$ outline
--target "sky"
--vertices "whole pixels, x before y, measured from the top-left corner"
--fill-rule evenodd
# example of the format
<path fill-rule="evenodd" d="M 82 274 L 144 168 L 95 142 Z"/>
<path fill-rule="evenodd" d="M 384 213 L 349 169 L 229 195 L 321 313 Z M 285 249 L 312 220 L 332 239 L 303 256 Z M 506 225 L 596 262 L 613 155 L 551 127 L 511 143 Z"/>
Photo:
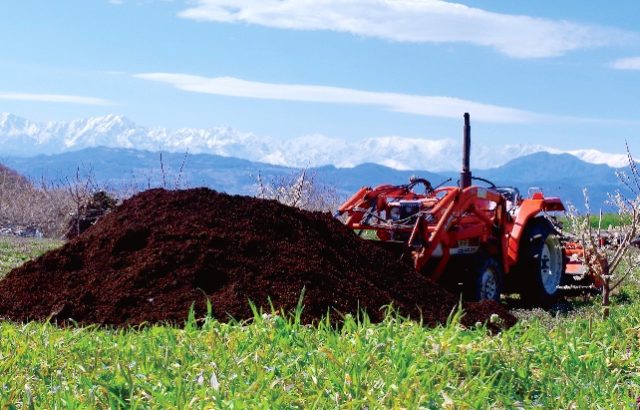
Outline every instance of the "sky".
<path fill-rule="evenodd" d="M 623 152 L 626 139 L 635 155 L 640 152 L 640 2 L 633 0 L 607 2 L 568 0 L 505 1 L 497 0 L 450 2 L 427 0 L 3 0 L 0 11 L 0 110 L 38 121 L 62 121 L 116 113 L 145 126 L 170 128 L 227 126 L 282 140 L 315 134 L 355 141 L 369 137 L 394 136 L 431 139 L 460 139 L 463 112 L 471 113 L 474 143 L 492 146 L 508 144 L 540 144 L 564 150 L 592 148 L 611 153 Z"/>

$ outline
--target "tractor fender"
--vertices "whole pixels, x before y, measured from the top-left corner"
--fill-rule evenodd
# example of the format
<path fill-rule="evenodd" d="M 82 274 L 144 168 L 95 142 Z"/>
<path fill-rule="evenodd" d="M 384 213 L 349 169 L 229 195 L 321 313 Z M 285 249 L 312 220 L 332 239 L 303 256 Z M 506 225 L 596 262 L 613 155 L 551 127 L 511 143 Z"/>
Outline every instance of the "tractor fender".
<path fill-rule="evenodd" d="M 520 241 L 526 228 L 531 220 L 537 217 L 543 212 L 564 211 L 565 207 L 559 198 L 545 198 L 538 194 L 534 194 L 533 198 L 523 200 L 511 231 L 507 234 L 508 238 L 507 245 L 507 264 L 510 268 L 517 263 L 520 246 Z"/>

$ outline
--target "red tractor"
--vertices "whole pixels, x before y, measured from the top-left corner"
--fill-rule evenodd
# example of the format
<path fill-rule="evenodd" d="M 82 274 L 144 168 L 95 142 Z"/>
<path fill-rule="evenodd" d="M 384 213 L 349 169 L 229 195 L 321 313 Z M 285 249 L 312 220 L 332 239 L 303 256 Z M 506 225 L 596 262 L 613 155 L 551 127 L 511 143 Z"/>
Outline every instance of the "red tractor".
<path fill-rule="evenodd" d="M 566 210 L 559 198 L 547 198 L 539 191 L 524 199 L 515 187 L 499 187 L 485 179 L 472 176 L 469 168 L 470 148 L 470 133 L 469 114 L 464 114 L 463 169 L 457 186 L 433 187 L 429 180 L 413 177 L 407 185 L 381 185 L 374 188 L 363 187 L 338 208 L 338 215 L 344 215 L 346 225 L 365 239 L 375 240 L 388 247 L 397 249 L 400 254 L 411 255 L 416 270 L 451 289 L 461 291 L 468 300 L 499 300 L 501 293 L 519 292 L 524 300 L 537 305 L 549 304 L 558 294 L 559 287 L 567 275 L 580 273 L 580 266 L 569 254 L 582 250 L 575 244 L 565 244 L 553 224 L 554 213 Z M 476 185 L 472 181 L 479 181 L 483 186 Z"/>

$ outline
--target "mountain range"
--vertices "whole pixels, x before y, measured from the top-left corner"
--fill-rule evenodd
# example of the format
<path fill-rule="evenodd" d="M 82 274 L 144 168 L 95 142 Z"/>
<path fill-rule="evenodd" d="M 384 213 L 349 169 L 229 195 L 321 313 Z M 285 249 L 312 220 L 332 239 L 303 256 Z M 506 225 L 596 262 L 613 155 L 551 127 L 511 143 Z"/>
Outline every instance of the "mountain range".
<path fill-rule="evenodd" d="M 173 130 L 143 127 L 122 116 L 110 115 L 66 122 L 36 122 L 7 113 L 0 113 L 0 151 L 6 156 L 31 156 L 43 154 L 60 154 L 100 146 L 104 147 L 197 154 L 211 154 L 288 167 L 315 167 L 331 165 L 341 168 L 352 167 L 367 163 L 373 163 L 400 170 L 428 169 L 434 172 L 443 172 L 457 170 L 461 161 L 461 148 L 459 139 L 430 139 L 393 136 L 373 137 L 355 141 L 321 135 L 308 135 L 286 140 L 265 136 L 261 136 L 227 127 L 216 127 L 204 129 L 186 128 Z M 495 147 L 472 144 L 472 166 L 477 169 L 486 169 L 501 166 L 514 159 L 537 152 L 564 153 L 560 150 L 535 144 L 529 145 L 518 144 Z M 567 153 L 590 163 L 621 167 L 627 164 L 626 155 L 605 153 L 595 150 L 574 150 Z"/>
<path fill-rule="evenodd" d="M 282 180 L 298 173 L 300 168 L 306 168 L 319 184 L 332 187 L 340 198 L 347 197 L 362 186 L 374 186 L 382 183 L 405 184 L 412 175 L 426 177 L 435 185 L 451 178 L 453 184 L 458 178 L 461 147 L 452 140 L 430 140 L 395 137 L 370 138 L 356 143 L 318 135 L 283 141 L 262 137 L 228 128 L 166 130 L 141 127 L 121 116 L 111 115 L 61 123 L 39 123 L 9 114 L 0 114 L 0 150 L 2 163 L 33 180 L 46 180 L 57 184 L 72 177 L 79 168 L 83 174 L 89 172 L 99 185 L 121 190 L 137 190 L 153 186 L 207 186 L 230 193 L 256 194 L 258 176 L 268 181 Z M 513 145 L 497 150 L 475 145 L 471 163 L 474 174 L 491 180 L 500 185 L 516 186 L 525 194 L 530 187 L 540 187 L 549 195 L 557 196 L 580 207 L 584 202 L 582 190 L 587 187 L 592 204 L 599 207 L 607 198 L 607 194 L 622 188 L 615 174 L 628 162 L 625 155 L 607 154 L 592 150 L 573 151 L 568 153 L 535 145 Z"/>
<path fill-rule="evenodd" d="M 54 183 L 64 183 L 79 170 L 83 178 L 88 172 L 99 186 L 115 190 L 138 190 L 157 186 L 178 187 L 207 186 L 220 191 L 237 194 L 257 194 L 258 175 L 265 181 L 279 181 L 298 175 L 299 169 L 210 154 L 162 153 L 135 149 L 96 147 L 56 154 L 27 157 L 12 156 L 1 158 L 0 162 L 35 181 L 45 180 Z M 516 186 L 524 194 L 532 187 L 539 187 L 549 196 L 557 196 L 581 209 L 584 202 L 582 188 L 588 188 L 591 203 L 596 210 L 607 200 L 607 194 L 622 188 L 616 176 L 617 170 L 606 165 L 590 164 L 571 155 L 540 152 L 515 159 L 500 167 L 486 170 L 474 170 L 474 175 L 489 179 L 499 185 Z M 422 170 L 399 170 L 376 164 L 366 163 L 344 169 L 333 165 L 308 168 L 307 173 L 313 177 L 317 184 L 333 188 L 337 196 L 344 199 L 363 186 L 374 186 L 384 183 L 401 184 L 407 182 L 412 175 L 426 178 L 436 185 L 448 180 L 451 185 L 459 178 L 456 172 L 434 172 Z"/>

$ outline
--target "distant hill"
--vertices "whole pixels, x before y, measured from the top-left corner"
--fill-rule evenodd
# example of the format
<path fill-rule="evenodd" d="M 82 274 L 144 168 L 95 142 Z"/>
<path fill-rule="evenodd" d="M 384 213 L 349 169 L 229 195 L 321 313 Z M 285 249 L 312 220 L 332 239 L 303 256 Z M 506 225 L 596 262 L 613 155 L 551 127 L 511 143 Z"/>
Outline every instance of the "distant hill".
<path fill-rule="evenodd" d="M 24 189 L 30 187 L 31 183 L 28 178 L 27 178 L 16 171 L 4 165 L 0 164 L 0 189 L 10 192 L 17 189 Z"/>
<path fill-rule="evenodd" d="M 617 183 L 614 169 L 606 165 L 600 165 L 588 163 L 568 154 L 552 154 L 545 152 L 539 152 L 515 159 L 500 167 L 492 169 L 479 171 L 487 178 L 492 179 L 499 183 L 530 183 L 536 181 L 540 183 L 568 181 L 584 186 L 597 182 L 611 184 Z"/>
<path fill-rule="evenodd" d="M 61 182 L 73 175 L 79 166 L 82 173 L 91 170 L 95 179 L 99 184 L 115 188 L 133 188 L 142 189 L 148 186 L 160 186 L 163 182 L 159 152 L 129 149 L 96 147 L 53 155 L 42 155 L 30 158 L 6 157 L 1 159 L 1 163 L 34 180 L 43 179 L 54 182 Z M 606 199 L 607 193 L 621 188 L 615 175 L 616 169 L 603 165 L 590 164 L 568 154 L 552 154 L 541 152 L 515 159 L 498 168 L 474 171 L 474 175 L 492 180 L 499 185 L 517 186 L 525 195 L 529 187 L 541 187 L 547 195 L 555 195 L 580 207 L 583 203 L 582 188 L 588 188 L 593 206 L 597 209 Z M 207 154 L 188 155 L 163 152 L 162 156 L 166 185 L 170 187 L 180 186 L 207 186 L 220 191 L 239 194 L 255 194 L 258 172 L 266 179 L 286 177 L 296 173 L 297 169 L 223 156 Z M 346 197 L 362 186 L 374 186 L 384 183 L 403 184 L 413 175 L 427 178 L 435 185 L 449 178 L 453 178 L 452 185 L 458 180 L 458 173 L 436 173 L 422 170 L 401 171 L 375 164 L 364 164 L 349 168 L 338 168 L 333 165 L 308 169 L 319 182 L 335 187 L 339 195 Z"/>
<path fill-rule="evenodd" d="M 98 147 L 52 155 L 40 155 L 33 157 L 7 157 L 0 159 L 2 163 L 17 170 L 32 180 L 44 179 L 53 183 L 60 183 L 73 176 L 78 168 L 83 176 L 90 172 L 98 184 L 116 188 L 142 188 L 162 185 L 164 179 L 168 187 L 185 186 L 209 186 L 221 191 L 247 194 L 253 192 L 258 172 L 266 176 L 284 175 L 292 170 L 288 168 L 264 164 L 259 164 L 246 160 L 215 155 L 201 154 L 190 155 L 171 153 L 161 153 L 157 152 L 129 149 Z"/>
<path fill-rule="evenodd" d="M 591 204 L 598 210 L 607 200 L 607 194 L 623 188 L 616 175 L 616 171 L 624 171 L 624 169 L 615 169 L 606 165 L 590 164 L 568 154 L 552 154 L 544 152 L 539 152 L 513 160 L 501 167 L 489 170 L 478 171 L 478 175 L 494 181 L 496 184 L 513 185 L 519 188 L 525 194 L 530 187 L 541 187 L 547 195 L 560 197 L 566 202 L 571 202 L 580 209 L 584 203 L 583 189 L 587 188 Z"/>

